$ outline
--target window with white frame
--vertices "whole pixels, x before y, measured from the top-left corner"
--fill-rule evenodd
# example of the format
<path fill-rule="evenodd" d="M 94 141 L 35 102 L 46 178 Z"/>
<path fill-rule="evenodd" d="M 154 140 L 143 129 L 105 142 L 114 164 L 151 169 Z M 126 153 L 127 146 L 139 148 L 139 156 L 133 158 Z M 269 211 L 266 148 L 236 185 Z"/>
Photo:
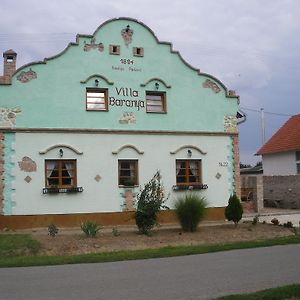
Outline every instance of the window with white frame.
<path fill-rule="evenodd" d="M 87 88 L 86 91 L 86 110 L 89 111 L 107 111 L 108 109 L 108 94 L 107 89 L 93 88 Z"/>

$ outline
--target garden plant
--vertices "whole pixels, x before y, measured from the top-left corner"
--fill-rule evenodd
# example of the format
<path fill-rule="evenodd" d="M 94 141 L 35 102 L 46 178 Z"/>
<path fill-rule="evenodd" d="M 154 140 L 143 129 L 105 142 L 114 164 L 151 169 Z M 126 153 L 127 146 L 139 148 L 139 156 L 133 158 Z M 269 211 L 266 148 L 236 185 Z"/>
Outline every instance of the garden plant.
<path fill-rule="evenodd" d="M 205 210 L 207 206 L 207 202 L 205 198 L 200 196 L 195 193 L 190 193 L 178 198 L 175 204 L 175 211 L 180 223 L 183 230 L 189 232 L 196 232 L 198 225 L 203 219 L 205 214 Z"/>

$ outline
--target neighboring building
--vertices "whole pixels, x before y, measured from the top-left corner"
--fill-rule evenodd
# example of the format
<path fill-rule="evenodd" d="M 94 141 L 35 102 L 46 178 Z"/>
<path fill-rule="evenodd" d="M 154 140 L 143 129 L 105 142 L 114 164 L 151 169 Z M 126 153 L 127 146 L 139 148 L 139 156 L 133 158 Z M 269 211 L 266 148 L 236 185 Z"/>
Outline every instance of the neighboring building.
<path fill-rule="evenodd" d="M 1 174 L 1 206 L 0 227 L 43 226 L 53 220 L 65 225 L 78 223 L 84 218 L 93 218 L 107 224 L 126 222 L 135 205 L 134 200 L 140 189 L 160 169 L 166 193 L 169 197 L 167 205 L 173 209 L 175 199 L 189 189 L 198 190 L 209 202 L 212 216 L 222 217 L 230 195 L 235 192 L 240 195 L 237 117 L 239 100 L 234 91 L 229 91 L 219 80 L 192 67 L 172 48 L 172 44 L 159 41 L 151 30 L 141 22 L 126 17 L 107 21 L 97 28 L 93 35 L 78 35 L 75 43 L 71 43 L 61 54 L 23 66 L 15 71 L 17 55 L 12 49 L 4 53 L 4 76 L 0 77 Z"/>
<path fill-rule="evenodd" d="M 274 176 L 293 175 L 300 174 L 300 114 L 292 117 L 272 136 L 270 140 L 266 142 L 256 154 L 258 155 L 262 155 L 263 169 L 263 174 L 266 176 Z"/>
<path fill-rule="evenodd" d="M 285 123 L 257 153 L 257 155 L 262 155 L 263 171 L 264 201 L 266 205 L 284 208 L 296 208 L 300 209 L 300 114 L 293 116 Z"/>

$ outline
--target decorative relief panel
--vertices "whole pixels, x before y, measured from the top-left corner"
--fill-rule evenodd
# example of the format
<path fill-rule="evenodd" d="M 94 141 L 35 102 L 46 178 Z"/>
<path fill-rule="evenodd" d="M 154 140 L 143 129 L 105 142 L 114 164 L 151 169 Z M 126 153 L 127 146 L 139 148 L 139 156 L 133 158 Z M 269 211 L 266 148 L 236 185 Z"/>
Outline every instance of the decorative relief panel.
<path fill-rule="evenodd" d="M 95 49 L 99 49 L 97 50 L 101 52 L 104 50 L 104 46 L 103 43 L 96 44 L 95 39 L 94 37 L 89 44 L 84 41 L 84 51 L 89 51 L 93 49 L 93 50 Z"/>
<path fill-rule="evenodd" d="M 21 159 L 23 160 L 18 162 L 20 170 L 22 171 L 29 172 L 36 172 L 37 168 L 36 163 L 30 158 L 26 156 Z"/>
<path fill-rule="evenodd" d="M 128 45 L 132 42 L 133 30 L 129 28 L 131 27 L 128 24 L 127 27 L 123 29 L 122 28 L 121 35 L 125 43 L 126 47 L 128 47 Z"/>
<path fill-rule="evenodd" d="M 21 109 L 20 107 L 10 108 L 1 108 L 0 106 L 0 127 L 14 127 L 15 125 L 17 115 L 21 113 Z"/>
<path fill-rule="evenodd" d="M 213 92 L 218 93 L 221 91 L 221 90 L 217 84 L 212 81 L 208 79 L 206 79 L 206 81 L 201 85 L 205 88 L 209 88 L 212 89 Z"/>
<path fill-rule="evenodd" d="M 26 83 L 32 80 L 37 78 L 37 73 L 30 68 L 28 72 L 23 71 L 17 76 L 17 80 L 18 80 L 23 83 Z"/>
<path fill-rule="evenodd" d="M 225 132 L 236 133 L 237 131 L 237 120 L 236 116 L 232 115 L 227 115 L 229 116 L 224 116 L 224 128 Z"/>
<path fill-rule="evenodd" d="M 124 112 L 122 117 L 119 119 L 119 123 L 122 124 L 130 124 L 130 123 L 134 124 L 136 123 L 136 119 L 133 112 Z"/>

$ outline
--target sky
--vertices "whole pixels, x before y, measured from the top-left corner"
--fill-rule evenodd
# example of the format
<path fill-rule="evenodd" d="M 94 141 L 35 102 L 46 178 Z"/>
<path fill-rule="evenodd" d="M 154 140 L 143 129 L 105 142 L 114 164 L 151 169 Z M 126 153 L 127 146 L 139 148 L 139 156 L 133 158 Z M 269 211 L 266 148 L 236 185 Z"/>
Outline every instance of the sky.
<path fill-rule="evenodd" d="M 211 74 L 223 82 L 228 89 L 235 90 L 240 97 L 240 109 L 247 114 L 247 121 L 239 126 L 240 148 L 240 159 L 243 164 L 254 164 L 262 158 L 254 155 L 262 144 L 261 108 L 264 109 L 265 136 L 267 140 L 286 122 L 291 115 L 300 114 L 300 0 L 294 0 L 156 0 L 84 0 L 53 0 L 49 1 L 39 0 L 0 0 L 0 53 L 13 48 L 17 53 L 17 67 L 52 56 L 62 51 L 69 42 L 74 42 L 77 33 L 84 34 L 92 34 L 99 25 L 111 18 L 126 17 L 138 19 L 152 29 L 160 41 L 172 42 L 174 50 L 178 50 L 186 61 L 203 72 Z M 0 69 L 4 68 L 1 60 Z"/>

